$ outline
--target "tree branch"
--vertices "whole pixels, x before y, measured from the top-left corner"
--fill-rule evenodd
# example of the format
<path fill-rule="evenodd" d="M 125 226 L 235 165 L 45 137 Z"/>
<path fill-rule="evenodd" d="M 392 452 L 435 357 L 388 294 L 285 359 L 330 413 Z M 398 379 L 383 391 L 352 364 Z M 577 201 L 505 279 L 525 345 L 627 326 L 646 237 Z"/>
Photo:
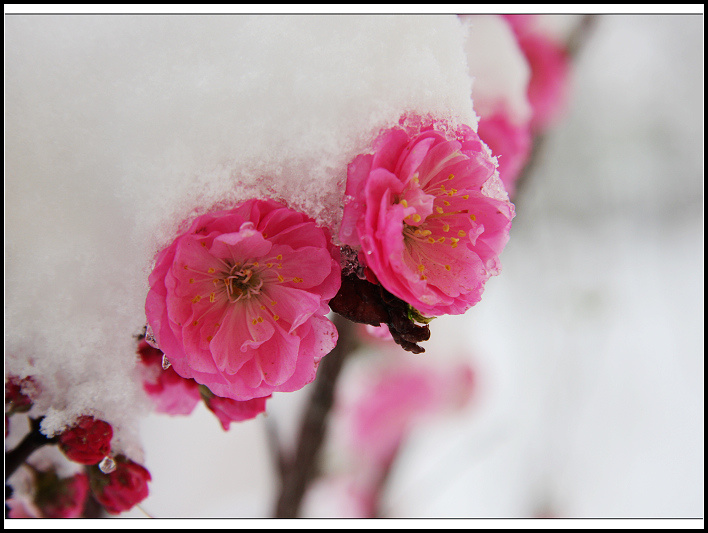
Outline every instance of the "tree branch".
<path fill-rule="evenodd" d="M 31 432 L 21 441 L 19 445 L 5 455 L 5 477 L 6 481 L 22 464 L 24 464 L 31 454 L 38 449 L 48 444 L 53 444 L 57 441 L 57 437 L 49 438 L 40 432 L 40 425 L 43 418 L 31 419 Z"/>
<path fill-rule="evenodd" d="M 275 518 L 294 518 L 298 517 L 302 500 L 310 484 L 318 475 L 318 460 L 326 432 L 329 413 L 333 404 L 336 382 L 346 359 L 358 346 L 353 323 L 335 314 L 334 322 L 339 332 L 338 343 L 332 351 L 322 359 L 314 385 L 314 389 L 303 417 L 294 458 L 285 466 L 281 489 L 275 511 Z"/>

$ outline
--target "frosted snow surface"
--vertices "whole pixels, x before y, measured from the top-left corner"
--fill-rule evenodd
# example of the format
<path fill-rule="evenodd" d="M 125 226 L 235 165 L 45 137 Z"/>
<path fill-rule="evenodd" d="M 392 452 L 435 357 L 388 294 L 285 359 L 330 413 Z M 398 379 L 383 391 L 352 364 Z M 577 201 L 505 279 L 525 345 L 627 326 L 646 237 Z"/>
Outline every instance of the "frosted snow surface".
<path fill-rule="evenodd" d="M 42 429 L 50 435 L 83 413 L 91 413 L 115 425 L 115 448 L 135 457 L 141 453 L 131 433 L 136 416 L 148 408 L 131 370 L 136 357 L 134 336 L 145 324 L 143 307 L 151 259 L 189 216 L 264 194 L 284 201 L 337 231 L 348 163 L 356 154 L 366 151 L 374 134 L 407 112 L 428 113 L 477 128 L 464 49 L 466 30 L 455 16 L 298 16 L 11 16 L 5 17 L 6 117 L 6 372 L 35 376 L 45 391 L 33 413 L 47 415 Z"/>

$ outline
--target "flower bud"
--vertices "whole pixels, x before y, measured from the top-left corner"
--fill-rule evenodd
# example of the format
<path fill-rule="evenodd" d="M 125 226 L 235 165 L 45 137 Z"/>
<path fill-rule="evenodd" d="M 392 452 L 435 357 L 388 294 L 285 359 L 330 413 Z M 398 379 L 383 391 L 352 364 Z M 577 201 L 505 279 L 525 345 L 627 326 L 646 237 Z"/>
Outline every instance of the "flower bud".
<path fill-rule="evenodd" d="M 59 437 L 59 447 L 66 456 L 73 461 L 86 465 L 95 465 L 110 453 L 113 431 L 111 425 L 104 421 L 97 420 L 90 416 L 82 416 L 73 427 L 63 432 Z"/>

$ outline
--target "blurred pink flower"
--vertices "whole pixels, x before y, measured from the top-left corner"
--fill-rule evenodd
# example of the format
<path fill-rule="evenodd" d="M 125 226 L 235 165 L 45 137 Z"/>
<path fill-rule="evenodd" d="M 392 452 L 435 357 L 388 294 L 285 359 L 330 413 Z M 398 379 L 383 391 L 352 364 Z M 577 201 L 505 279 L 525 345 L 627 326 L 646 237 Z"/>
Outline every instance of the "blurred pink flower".
<path fill-rule="evenodd" d="M 317 477 L 309 488 L 303 503 L 303 516 L 309 518 L 370 518 L 374 517 L 377 496 L 373 487 L 363 483 L 354 475 L 344 474 L 336 476 Z"/>
<path fill-rule="evenodd" d="M 461 15 L 461 19 L 470 30 L 465 47 L 469 72 L 473 80 L 472 98 L 474 107 L 480 118 L 477 132 L 498 159 L 500 178 L 512 198 L 515 191 L 515 182 L 530 154 L 531 142 L 530 121 L 533 113 L 527 95 L 531 72 L 528 62 L 508 21 L 500 15 Z"/>
<path fill-rule="evenodd" d="M 89 469 L 90 481 L 90 486 L 96 500 L 111 514 L 118 514 L 131 508 L 146 498 L 149 492 L 148 483 L 151 479 L 150 473 L 142 466 L 122 456 L 115 457 L 116 469 L 110 473 L 105 474 L 96 467 Z"/>
<path fill-rule="evenodd" d="M 74 425 L 59 435 L 58 440 L 59 447 L 70 460 L 85 465 L 95 465 L 110 453 L 113 430 L 110 424 L 104 421 L 96 419 L 90 416 L 81 416 Z"/>
<path fill-rule="evenodd" d="M 374 141 L 373 154 L 358 155 L 349 165 L 346 192 L 349 199 L 345 206 L 339 237 L 345 244 L 360 248 L 362 258 L 384 288 L 425 315 L 460 314 L 479 301 L 487 278 L 500 272 L 498 256 L 507 242 L 514 211 L 497 173 L 490 153 L 473 130 L 463 125 L 453 133 L 443 133 L 444 124 L 438 123 L 433 126 L 397 126 L 385 131 Z"/>
<path fill-rule="evenodd" d="M 541 15 L 504 15 L 514 31 L 531 68 L 531 77 L 528 89 L 528 98 L 533 110 L 532 123 L 532 130 L 538 133 L 542 132 L 555 124 L 565 110 L 567 105 L 569 85 L 570 61 L 563 42 L 543 30 L 540 20 Z"/>
<path fill-rule="evenodd" d="M 155 267 L 149 278 L 150 288 L 146 302 L 146 315 L 157 342 L 178 374 L 205 385 L 218 396 L 241 400 L 267 396 L 275 391 L 295 391 L 313 380 L 320 359 L 334 347 L 337 337 L 336 327 L 324 316 L 329 310 L 327 303 L 337 292 L 341 283 L 338 251 L 331 243 L 327 230 L 318 227 L 313 220 L 272 200 L 253 199 L 233 209 L 198 216 L 189 229 L 158 254 Z"/>
<path fill-rule="evenodd" d="M 177 374 L 172 367 L 162 369 L 163 352 L 149 345 L 146 341 L 142 340 L 139 344 L 138 351 L 145 370 L 143 381 L 143 388 L 150 397 L 157 412 L 173 415 L 186 415 L 192 412 L 201 399 L 198 383 L 192 379 L 186 379 Z"/>
<path fill-rule="evenodd" d="M 473 381 L 473 372 L 467 364 L 460 364 L 450 368 L 439 368 L 422 365 L 400 364 L 391 364 L 376 370 L 358 396 L 338 405 L 337 412 L 343 419 L 343 427 L 348 428 L 349 445 L 367 465 L 375 470 L 387 469 L 403 440 L 414 425 L 432 414 L 464 406 L 471 396 Z"/>
<path fill-rule="evenodd" d="M 89 490 L 89 483 L 87 475 L 83 473 L 79 473 L 69 478 L 59 478 L 54 471 L 44 472 L 36 471 L 34 477 L 34 497 L 12 497 L 6 502 L 9 509 L 8 518 L 77 518 L 82 516 Z"/>
<path fill-rule="evenodd" d="M 505 112 L 500 112 L 493 115 L 481 117 L 478 126 L 478 133 L 480 137 L 489 147 L 494 155 L 498 157 L 499 175 L 509 195 L 513 197 L 516 190 L 516 181 L 530 156 L 532 144 L 531 132 L 528 123 L 516 124 Z"/>
<path fill-rule="evenodd" d="M 7 518 L 42 518 L 42 513 L 33 502 L 24 498 L 12 497 L 6 500 L 6 505 L 8 509 L 7 514 Z"/>

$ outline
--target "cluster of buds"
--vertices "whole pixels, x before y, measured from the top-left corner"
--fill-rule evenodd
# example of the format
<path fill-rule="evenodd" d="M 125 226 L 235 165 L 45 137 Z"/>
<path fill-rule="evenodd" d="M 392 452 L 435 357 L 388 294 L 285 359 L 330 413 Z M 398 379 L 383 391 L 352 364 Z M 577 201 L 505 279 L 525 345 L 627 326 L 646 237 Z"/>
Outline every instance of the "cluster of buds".
<path fill-rule="evenodd" d="M 7 500 L 8 518 L 66 518 L 85 517 L 87 512 L 96 513 L 91 508 L 92 499 L 110 514 L 117 514 L 130 509 L 147 497 L 150 474 L 144 467 L 121 455 L 113 456 L 111 452 L 113 429 L 109 423 L 88 415 L 78 417 L 75 423 L 54 437 L 48 438 L 40 433 L 40 419 L 31 418 L 31 431 L 10 453 L 13 464 L 8 466 L 7 476 L 11 476 L 20 462 L 25 464 L 23 490 L 13 490 L 14 494 Z M 21 379 L 11 375 L 6 382 L 6 429 L 10 416 L 29 412 L 40 388 L 31 377 Z M 40 468 L 33 465 L 30 459 L 32 454 L 40 448 L 55 444 L 65 457 L 75 465 L 81 465 L 81 471 L 69 476 L 58 474 L 58 464 L 53 462 Z"/>

